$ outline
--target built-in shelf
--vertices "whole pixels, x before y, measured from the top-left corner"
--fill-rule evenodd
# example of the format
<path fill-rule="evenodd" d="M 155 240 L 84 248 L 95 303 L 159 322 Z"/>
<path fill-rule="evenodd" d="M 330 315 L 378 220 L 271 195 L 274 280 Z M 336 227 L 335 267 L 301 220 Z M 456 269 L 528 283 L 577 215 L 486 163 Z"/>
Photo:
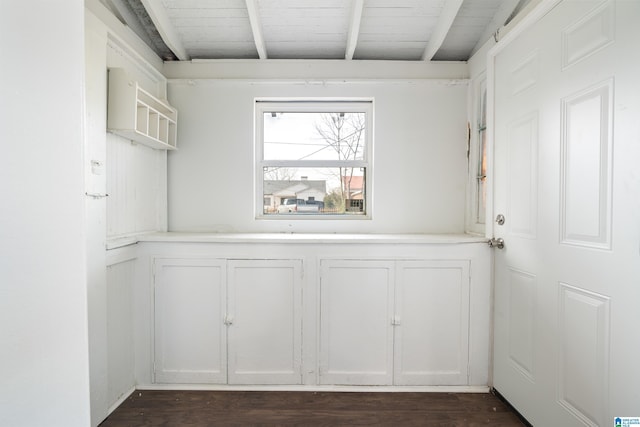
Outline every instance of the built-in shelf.
<path fill-rule="evenodd" d="M 108 126 L 109 131 L 136 142 L 158 149 L 176 149 L 177 135 L 177 110 L 166 101 L 158 98 L 141 88 L 138 83 L 127 75 L 124 69 L 118 68 L 109 69 Z"/>

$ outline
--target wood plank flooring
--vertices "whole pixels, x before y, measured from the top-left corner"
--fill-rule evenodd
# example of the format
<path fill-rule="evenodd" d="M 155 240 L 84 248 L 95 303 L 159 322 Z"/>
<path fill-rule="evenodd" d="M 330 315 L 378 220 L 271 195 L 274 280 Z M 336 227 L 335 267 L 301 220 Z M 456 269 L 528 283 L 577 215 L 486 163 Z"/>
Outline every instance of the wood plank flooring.
<path fill-rule="evenodd" d="M 497 397 L 492 394 L 462 393 L 425 393 L 403 392 L 390 393 L 366 392 L 290 392 L 270 391 L 266 392 L 246 391 L 136 391 L 99 426 L 101 427 L 157 426 L 384 426 L 523 426 L 517 415 Z"/>

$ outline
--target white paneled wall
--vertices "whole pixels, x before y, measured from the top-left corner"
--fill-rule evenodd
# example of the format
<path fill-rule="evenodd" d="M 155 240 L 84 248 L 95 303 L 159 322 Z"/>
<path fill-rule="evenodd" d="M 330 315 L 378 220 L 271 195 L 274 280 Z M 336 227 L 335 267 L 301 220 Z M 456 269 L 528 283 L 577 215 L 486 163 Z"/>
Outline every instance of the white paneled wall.
<path fill-rule="evenodd" d="M 164 230 L 165 202 L 166 151 L 158 150 L 134 143 L 113 134 L 107 134 L 107 191 L 109 195 L 107 203 L 107 238 L 113 238 L 153 231 Z"/>
<path fill-rule="evenodd" d="M 131 259 L 107 266 L 107 336 L 108 382 L 107 396 L 109 405 L 113 405 L 129 393 L 135 385 L 134 370 L 134 331 L 133 327 L 134 303 L 135 259 Z"/>

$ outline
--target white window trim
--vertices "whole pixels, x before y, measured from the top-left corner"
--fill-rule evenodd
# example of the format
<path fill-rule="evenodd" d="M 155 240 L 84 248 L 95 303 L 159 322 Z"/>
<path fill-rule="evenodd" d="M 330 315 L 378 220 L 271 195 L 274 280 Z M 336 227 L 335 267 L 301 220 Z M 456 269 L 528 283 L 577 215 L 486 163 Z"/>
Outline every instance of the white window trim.
<path fill-rule="evenodd" d="M 255 218 L 259 220 L 270 220 L 303 221 L 316 220 L 320 221 L 335 220 L 368 220 L 372 219 L 373 203 L 372 191 L 373 187 L 373 138 L 374 105 L 373 98 L 332 98 L 328 99 L 308 98 L 255 98 L 254 103 L 254 180 L 255 184 L 254 199 L 254 206 Z M 306 215 L 302 216 L 286 215 L 264 215 L 263 208 L 264 187 L 263 183 L 264 167 L 353 167 L 366 169 L 365 190 L 365 201 L 366 211 L 364 215 Z M 326 161 L 320 160 L 264 160 L 264 127 L 263 120 L 265 112 L 275 111 L 282 112 L 362 112 L 366 112 L 365 131 L 365 145 L 363 153 L 363 160 Z"/>
<path fill-rule="evenodd" d="M 473 79 L 473 83 L 469 110 L 470 126 L 468 162 L 468 179 L 467 227 L 467 232 L 481 235 L 485 234 L 486 223 L 481 223 L 477 220 L 479 216 L 478 207 L 478 186 L 480 144 L 479 131 L 482 96 L 482 92 L 487 89 L 487 79 L 486 72 L 482 72 Z"/>

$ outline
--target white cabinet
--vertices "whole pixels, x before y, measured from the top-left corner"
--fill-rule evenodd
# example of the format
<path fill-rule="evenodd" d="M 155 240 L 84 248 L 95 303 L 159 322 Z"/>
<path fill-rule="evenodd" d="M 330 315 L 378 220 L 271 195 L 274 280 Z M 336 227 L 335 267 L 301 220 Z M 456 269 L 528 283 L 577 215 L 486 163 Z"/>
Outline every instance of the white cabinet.
<path fill-rule="evenodd" d="M 206 259 L 156 259 L 154 264 L 155 288 L 155 383 L 226 383 L 227 376 L 226 329 L 224 322 L 226 311 L 226 264 L 224 260 Z"/>
<path fill-rule="evenodd" d="M 469 321 L 470 281 L 468 261 L 428 260 L 430 261 L 399 261 L 396 265 L 394 349 L 394 385 L 464 385 L 468 383 Z"/>
<path fill-rule="evenodd" d="M 229 368 L 229 384 L 301 384 L 301 377 L 301 262 L 288 260 L 228 260 L 228 313 L 230 325 L 228 330 Z"/>
<path fill-rule="evenodd" d="M 320 319 L 320 371 L 319 380 L 321 384 L 387 385 L 392 383 L 393 363 L 393 326 L 391 320 L 393 316 L 393 279 L 394 263 L 381 261 L 352 261 L 332 260 L 321 262 Z"/>
<path fill-rule="evenodd" d="M 321 260 L 320 299 L 320 369 L 319 380 L 321 384 L 377 385 L 466 385 L 468 380 L 469 265 L 468 261 Z"/>
<path fill-rule="evenodd" d="M 155 286 L 155 382 L 160 383 L 269 384 L 301 384 L 301 374 L 301 284 L 302 264 L 301 260 L 246 260 L 196 259 L 156 259 L 154 264 Z"/>
<path fill-rule="evenodd" d="M 124 69 L 112 67 L 109 71 L 109 88 L 107 120 L 107 127 L 109 131 L 129 139 L 157 149 L 175 149 L 177 142 L 177 110 L 170 105 L 166 100 L 162 100 L 141 88 L 137 82 L 129 78 Z"/>

